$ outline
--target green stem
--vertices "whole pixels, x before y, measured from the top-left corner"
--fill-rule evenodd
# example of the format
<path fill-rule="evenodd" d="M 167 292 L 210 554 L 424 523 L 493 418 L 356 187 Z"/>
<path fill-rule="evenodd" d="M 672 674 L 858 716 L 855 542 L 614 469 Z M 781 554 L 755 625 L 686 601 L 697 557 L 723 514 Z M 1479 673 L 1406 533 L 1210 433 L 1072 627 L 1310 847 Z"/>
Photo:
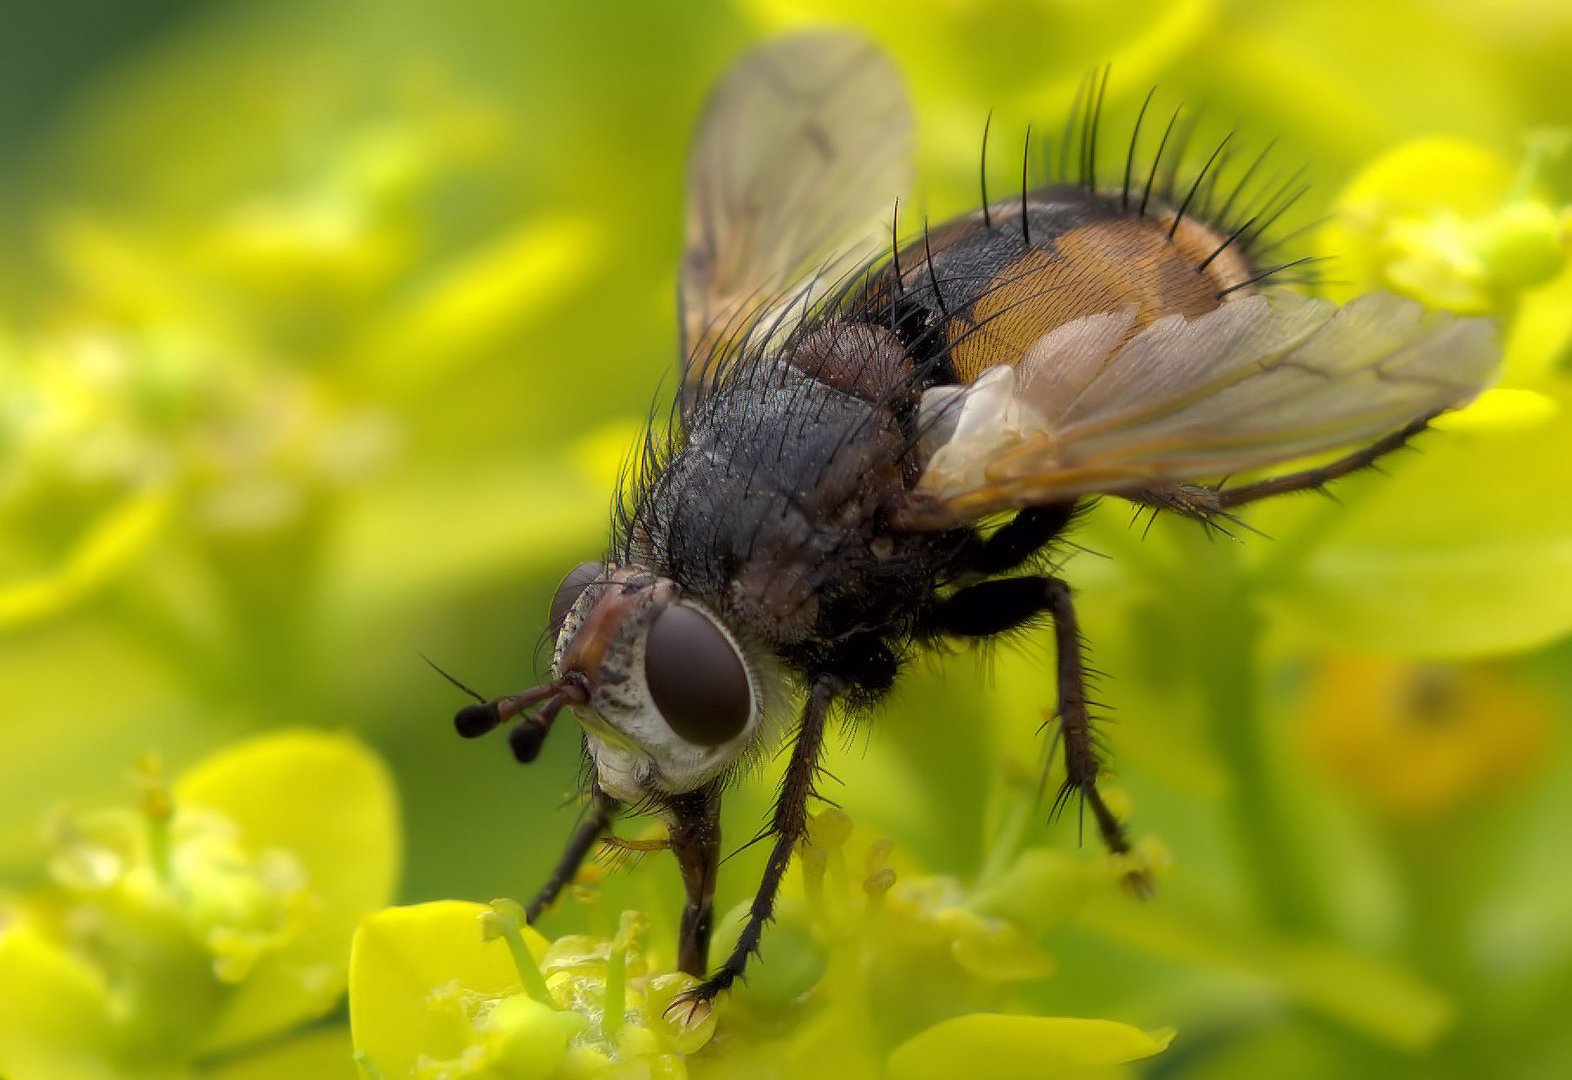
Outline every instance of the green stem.
<path fill-rule="evenodd" d="M 1013 779 L 1007 781 L 1003 819 L 986 854 L 984 863 L 978 875 L 976 886 L 979 891 L 996 881 L 1008 870 L 1021 846 L 1025 832 L 1032 819 L 1032 814 L 1036 804 L 1035 791 Z"/>
<path fill-rule="evenodd" d="M 627 975 L 627 958 L 629 950 L 638 947 L 644 931 L 643 917 L 633 912 L 625 912 L 620 916 L 618 929 L 610 944 L 603 999 L 602 1036 L 606 1042 L 614 1045 L 625 1018 Z"/>
<path fill-rule="evenodd" d="M 172 881 L 170 824 L 168 814 L 152 813 L 147 816 L 147 838 L 150 864 L 158 880 L 167 885 Z"/>
<path fill-rule="evenodd" d="M 605 980 L 602 1022 L 602 1036 L 607 1043 L 615 1045 L 616 1039 L 624 1020 L 626 985 L 626 946 L 620 934 L 612 940 Z"/>
<path fill-rule="evenodd" d="M 1492 879 L 1479 869 L 1489 864 L 1491 838 L 1498 835 L 1479 820 L 1471 818 L 1387 829 L 1386 836 L 1391 864 L 1397 869 L 1407 904 L 1403 930 L 1410 963 L 1414 970 L 1447 990 L 1460 1002 L 1462 1016 L 1472 1015 L 1467 1005 L 1480 986 L 1476 962 L 1469 950 L 1469 916 L 1488 902 L 1480 895 L 1481 883 Z"/>
<path fill-rule="evenodd" d="M 174 810 L 169 791 L 162 781 L 160 762 L 150 757 L 139 764 L 140 781 L 143 787 L 142 810 L 145 823 L 149 862 L 158 880 L 168 886 L 172 879 L 171 852 L 172 848 L 171 825 Z"/>
<path fill-rule="evenodd" d="M 491 905 L 492 911 L 486 916 L 489 927 L 488 937 L 497 935 L 503 939 L 511 955 L 522 984 L 527 994 L 538 1002 L 555 1007 L 543 974 L 530 951 L 520 928 L 523 923 L 523 910 L 515 902 L 508 900 L 494 900 Z"/>
<path fill-rule="evenodd" d="M 1235 544 L 1196 538 L 1189 554 L 1208 571 L 1191 578 L 1204 586 L 1191 596 L 1193 619 L 1202 632 L 1199 656 L 1204 698 L 1216 745 L 1231 775 L 1229 819 L 1234 831 L 1238 862 L 1259 909 L 1271 925 L 1287 930 L 1306 931 L 1317 923 L 1315 897 L 1302 864 L 1293 857 L 1298 850 L 1268 748 L 1261 711 L 1260 647 L 1262 623 L 1251 602 Z"/>

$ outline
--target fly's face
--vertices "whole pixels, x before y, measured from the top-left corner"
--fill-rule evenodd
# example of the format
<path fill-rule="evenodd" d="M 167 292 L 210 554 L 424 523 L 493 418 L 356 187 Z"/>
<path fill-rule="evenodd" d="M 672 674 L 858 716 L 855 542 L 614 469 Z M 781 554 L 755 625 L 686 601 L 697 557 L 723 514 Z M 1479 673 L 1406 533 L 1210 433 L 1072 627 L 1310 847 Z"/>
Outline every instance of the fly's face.
<path fill-rule="evenodd" d="M 585 562 L 562 580 L 551 603 L 549 628 L 556 636 L 550 681 L 517 694 L 488 701 L 442 672 L 479 702 L 457 713 L 454 724 L 461 735 L 473 739 L 519 717 L 508 738 L 515 757 L 524 764 L 535 760 L 558 714 L 566 707 L 581 722 L 599 790 L 624 803 L 640 803 L 695 791 L 725 773 L 747 749 L 765 738 L 766 718 L 779 711 L 768 704 L 782 695 L 783 679 L 771 656 L 748 648 L 715 611 L 683 590 L 675 581 L 643 569 Z"/>
<path fill-rule="evenodd" d="M 724 772 L 759 735 L 765 712 L 766 662 L 752 656 L 716 613 L 683 592 L 676 582 L 633 567 L 614 568 L 587 562 L 570 573 L 559 587 L 551 608 L 552 625 L 558 633 L 552 664 L 553 683 L 582 724 L 601 788 L 626 803 L 692 791 Z"/>

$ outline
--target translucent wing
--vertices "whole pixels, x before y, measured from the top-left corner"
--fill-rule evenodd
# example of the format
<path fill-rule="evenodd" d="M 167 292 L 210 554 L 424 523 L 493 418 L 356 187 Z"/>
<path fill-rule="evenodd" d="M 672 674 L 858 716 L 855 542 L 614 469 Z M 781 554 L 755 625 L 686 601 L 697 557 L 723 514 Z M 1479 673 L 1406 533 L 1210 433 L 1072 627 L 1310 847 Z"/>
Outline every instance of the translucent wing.
<path fill-rule="evenodd" d="M 822 288 L 874 252 L 897 199 L 909 183 L 912 121 L 900 75 L 888 58 L 866 39 L 844 33 L 817 33 L 771 42 L 740 60 L 717 87 L 705 112 L 690 158 L 685 251 L 680 288 L 683 334 L 683 399 L 685 412 L 712 384 L 735 344 L 776 324 L 797 305 L 806 309 Z"/>
<path fill-rule="evenodd" d="M 1490 378 L 1500 357 L 1493 322 L 1427 312 L 1415 302 L 1382 293 L 1361 297 L 1344 306 L 1285 293 L 1264 293 L 1232 300 L 1198 317 L 1165 316 L 1130 338 L 1135 308 L 1076 319 L 1042 336 L 1016 367 L 993 367 L 969 386 L 932 388 L 921 402 L 927 460 L 909 519 L 926 527 L 939 527 L 994 512 L 1100 493 L 1122 494 L 1241 471 L 1380 437 L 1473 397 Z"/>

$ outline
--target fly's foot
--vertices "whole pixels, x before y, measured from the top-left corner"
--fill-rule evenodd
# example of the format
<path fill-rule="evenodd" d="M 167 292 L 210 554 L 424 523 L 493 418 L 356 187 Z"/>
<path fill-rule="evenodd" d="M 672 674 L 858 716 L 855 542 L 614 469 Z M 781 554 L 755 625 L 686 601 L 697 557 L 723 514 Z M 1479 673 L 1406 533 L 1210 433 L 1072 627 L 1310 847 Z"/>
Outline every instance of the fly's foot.
<path fill-rule="evenodd" d="M 664 1011 L 666 1017 L 680 1019 L 687 1027 L 693 1027 L 704 1022 L 713 1011 L 715 999 L 729 989 L 734 977 L 723 971 L 692 988 L 678 995 Z"/>

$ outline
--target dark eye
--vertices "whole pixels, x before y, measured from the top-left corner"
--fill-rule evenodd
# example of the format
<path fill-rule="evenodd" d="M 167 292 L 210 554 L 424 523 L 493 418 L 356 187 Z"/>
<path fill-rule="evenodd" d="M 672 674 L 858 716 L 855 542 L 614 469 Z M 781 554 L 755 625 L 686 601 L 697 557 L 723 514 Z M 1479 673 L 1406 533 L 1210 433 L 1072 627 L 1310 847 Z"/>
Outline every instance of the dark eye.
<path fill-rule="evenodd" d="M 744 729 L 751 709 L 751 694 L 746 669 L 736 647 L 709 617 L 692 608 L 672 604 L 657 616 L 647 636 L 645 662 L 646 676 L 651 695 L 664 720 L 684 741 L 703 746 L 716 746 L 733 739 Z"/>
<path fill-rule="evenodd" d="M 602 575 L 605 568 L 601 562 L 583 562 L 567 574 L 558 586 L 549 609 L 549 632 L 553 637 L 559 633 L 568 614 L 586 587 Z"/>

